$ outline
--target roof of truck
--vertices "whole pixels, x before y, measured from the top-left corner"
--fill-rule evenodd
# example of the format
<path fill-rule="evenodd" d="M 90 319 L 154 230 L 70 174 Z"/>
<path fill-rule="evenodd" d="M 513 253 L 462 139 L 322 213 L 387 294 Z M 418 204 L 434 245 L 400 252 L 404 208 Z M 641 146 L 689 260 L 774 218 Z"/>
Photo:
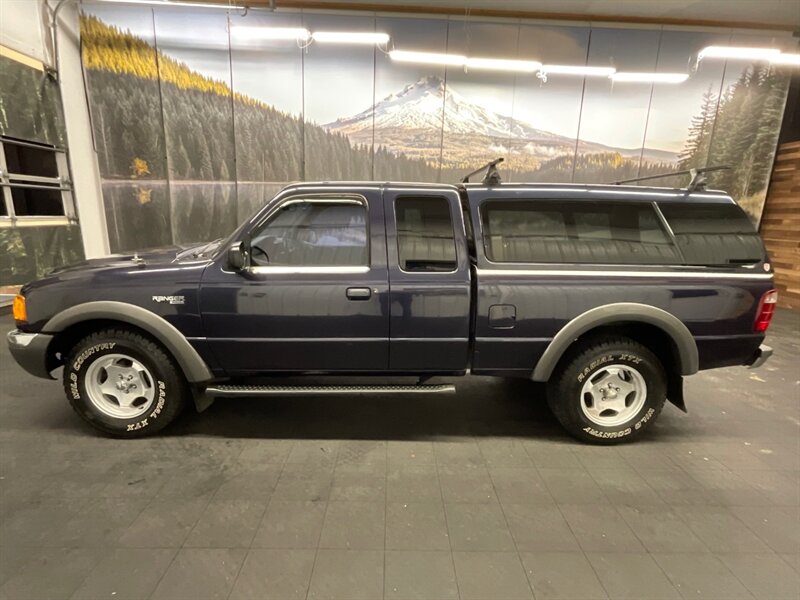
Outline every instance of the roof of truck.
<path fill-rule="evenodd" d="M 301 182 L 290 184 L 287 188 L 303 189 L 314 188 L 375 188 L 430 189 L 453 190 L 464 189 L 475 196 L 484 197 L 502 192 L 507 193 L 512 197 L 519 197 L 529 193 L 539 197 L 545 196 L 556 199 L 573 199 L 578 200 L 591 198 L 594 193 L 604 198 L 621 200 L 646 199 L 664 201 L 696 200 L 700 201 L 729 203 L 734 201 L 726 192 L 719 190 L 706 190 L 690 192 L 685 188 L 657 187 L 649 186 L 605 184 L 563 183 L 504 183 L 488 186 L 482 183 L 452 184 L 448 183 L 355 181 L 320 181 L 316 182 Z"/>

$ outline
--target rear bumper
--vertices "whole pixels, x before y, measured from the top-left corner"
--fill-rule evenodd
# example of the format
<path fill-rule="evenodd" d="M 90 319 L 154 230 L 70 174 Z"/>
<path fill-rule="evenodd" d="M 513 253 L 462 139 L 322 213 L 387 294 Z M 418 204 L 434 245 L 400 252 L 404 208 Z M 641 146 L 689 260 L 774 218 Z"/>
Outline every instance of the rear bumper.
<path fill-rule="evenodd" d="M 29 373 L 37 377 L 52 379 L 48 365 L 47 350 L 53 336 L 39 333 L 27 333 L 17 330 L 12 330 L 7 335 L 7 341 L 11 355 L 20 366 Z"/>
<path fill-rule="evenodd" d="M 750 368 L 757 368 L 764 364 L 771 356 L 773 352 L 772 348 L 768 346 L 761 344 L 748 362 L 745 364 Z"/>

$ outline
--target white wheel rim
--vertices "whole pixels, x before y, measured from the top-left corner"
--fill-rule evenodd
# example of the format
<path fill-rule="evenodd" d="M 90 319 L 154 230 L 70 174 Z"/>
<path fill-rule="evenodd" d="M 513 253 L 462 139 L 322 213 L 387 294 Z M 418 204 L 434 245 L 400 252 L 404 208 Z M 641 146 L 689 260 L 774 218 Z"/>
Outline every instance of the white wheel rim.
<path fill-rule="evenodd" d="M 639 412 L 646 402 L 647 388 L 644 378 L 637 370 L 627 365 L 616 364 L 603 367 L 595 372 L 586 379 L 581 392 L 580 403 L 584 416 L 595 424 L 606 427 L 616 427 L 624 424 L 633 419 Z"/>
<path fill-rule="evenodd" d="M 94 407 L 104 414 L 113 418 L 126 419 L 136 418 L 146 413 L 153 404 L 156 395 L 155 391 L 154 380 L 148 369 L 140 362 L 125 354 L 107 354 L 90 363 L 86 373 L 85 384 L 87 394 Z"/>

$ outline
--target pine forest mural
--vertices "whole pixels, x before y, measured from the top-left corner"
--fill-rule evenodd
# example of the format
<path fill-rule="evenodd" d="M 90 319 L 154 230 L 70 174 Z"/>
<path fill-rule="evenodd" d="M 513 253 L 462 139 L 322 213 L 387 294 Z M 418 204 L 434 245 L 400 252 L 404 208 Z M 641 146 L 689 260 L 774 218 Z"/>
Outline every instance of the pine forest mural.
<path fill-rule="evenodd" d="M 732 165 L 711 178 L 712 185 L 729 191 L 757 222 L 763 204 L 788 87 L 788 72 L 760 63 L 694 63 L 690 80 L 676 87 L 616 84 L 609 81 L 474 71 L 458 68 L 392 63 L 383 48 L 356 46 L 300 47 L 295 41 L 239 39 L 242 28 L 272 26 L 330 30 L 388 31 L 396 47 L 492 56 L 529 52 L 555 64 L 613 64 L 631 71 L 686 70 L 692 53 L 709 44 L 730 42 L 732 34 L 551 26 L 510 23 L 466 23 L 454 20 L 253 12 L 247 15 L 201 10 L 192 13 L 193 31 L 186 31 L 184 10 L 84 4 L 81 22 L 82 52 L 112 248 L 117 251 L 206 240 L 225 235 L 288 182 L 302 180 L 395 180 L 455 182 L 468 171 L 497 156 L 505 156 L 504 179 L 514 181 L 567 182 L 604 182 L 714 164 Z M 685 185 L 686 180 L 657 180 L 658 185 Z"/>

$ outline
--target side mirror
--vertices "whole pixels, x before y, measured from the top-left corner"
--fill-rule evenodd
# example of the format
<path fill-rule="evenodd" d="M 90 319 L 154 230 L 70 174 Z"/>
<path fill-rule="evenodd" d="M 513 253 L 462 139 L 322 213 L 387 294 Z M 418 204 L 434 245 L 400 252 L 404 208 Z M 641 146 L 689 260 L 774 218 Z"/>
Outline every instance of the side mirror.
<path fill-rule="evenodd" d="M 235 270 L 239 271 L 246 267 L 246 252 L 244 246 L 244 242 L 232 246 L 228 249 L 227 258 L 229 266 Z"/>

